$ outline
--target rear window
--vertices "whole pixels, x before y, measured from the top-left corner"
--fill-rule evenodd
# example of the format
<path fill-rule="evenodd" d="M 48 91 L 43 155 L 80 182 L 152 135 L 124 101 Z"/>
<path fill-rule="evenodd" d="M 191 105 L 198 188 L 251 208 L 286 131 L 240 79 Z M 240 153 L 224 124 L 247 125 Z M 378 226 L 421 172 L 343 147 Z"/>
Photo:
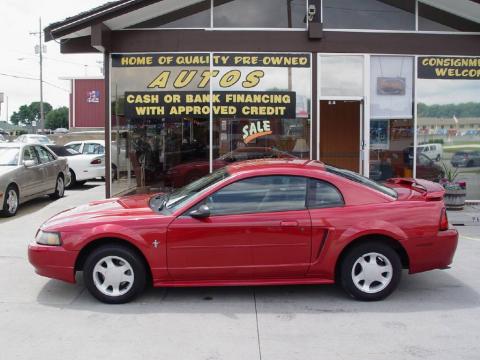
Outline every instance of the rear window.
<path fill-rule="evenodd" d="M 325 167 L 327 171 L 334 174 L 355 182 L 359 183 L 368 187 L 372 189 L 394 198 L 397 198 L 397 194 L 395 190 L 392 189 L 365 177 L 358 174 L 352 171 L 337 168 L 327 165 Z"/>

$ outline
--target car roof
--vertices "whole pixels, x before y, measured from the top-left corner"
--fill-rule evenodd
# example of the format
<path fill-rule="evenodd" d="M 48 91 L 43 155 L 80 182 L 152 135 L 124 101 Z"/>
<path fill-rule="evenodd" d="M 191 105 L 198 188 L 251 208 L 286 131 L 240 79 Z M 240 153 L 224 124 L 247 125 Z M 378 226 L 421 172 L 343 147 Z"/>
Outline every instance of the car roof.
<path fill-rule="evenodd" d="M 227 171 L 231 174 L 247 171 L 259 169 L 269 169 L 273 170 L 286 169 L 321 170 L 325 170 L 325 166 L 322 162 L 314 160 L 296 159 L 284 158 L 286 159 L 263 159 L 251 160 L 236 162 L 227 166 Z"/>
<path fill-rule="evenodd" d="M 37 144 L 30 144 L 19 142 L 10 142 L 8 143 L 2 143 L 1 142 L 0 147 L 10 147 L 15 148 L 27 146 L 35 145 Z"/>

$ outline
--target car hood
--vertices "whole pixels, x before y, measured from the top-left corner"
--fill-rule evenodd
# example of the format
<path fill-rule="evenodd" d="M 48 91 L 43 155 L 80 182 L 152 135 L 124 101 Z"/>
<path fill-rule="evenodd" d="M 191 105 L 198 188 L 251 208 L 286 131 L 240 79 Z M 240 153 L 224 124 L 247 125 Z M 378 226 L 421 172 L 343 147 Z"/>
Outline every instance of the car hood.
<path fill-rule="evenodd" d="M 0 176 L 2 176 L 10 173 L 14 171 L 19 167 L 17 166 L 0 166 Z"/>
<path fill-rule="evenodd" d="M 140 195 L 135 195 L 90 202 L 90 203 L 73 208 L 68 209 L 54 216 L 45 222 L 41 228 L 43 229 L 61 226 L 69 224 L 90 223 L 106 221 L 107 219 L 116 220 L 129 216 L 143 216 L 157 214 L 149 206 L 149 200 L 153 194 L 144 194 Z"/>

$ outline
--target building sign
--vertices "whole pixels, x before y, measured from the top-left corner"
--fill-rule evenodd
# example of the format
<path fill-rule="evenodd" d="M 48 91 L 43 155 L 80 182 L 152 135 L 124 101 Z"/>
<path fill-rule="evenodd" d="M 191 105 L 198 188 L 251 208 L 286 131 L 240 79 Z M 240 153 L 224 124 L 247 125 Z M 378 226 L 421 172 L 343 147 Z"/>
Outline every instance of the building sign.
<path fill-rule="evenodd" d="M 447 79 L 476 80 L 480 79 L 480 58 L 468 57 L 418 57 L 418 78 L 425 79 Z"/>
<path fill-rule="evenodd" d="M 377 77 L 377 95 L 405 95 L 406 87 L 406 79 L 403 77 Z"/>
<path fill-rule="evenodd" d="M 99 103 L 100 101 L 100 91 L 98 90 L 90 90 L 92 91 L 87 91 L 87 103 Z"/>
<path fill-rule="evenodd" d="M 310 67 L 310 58 L 309 54 L 279 54 L 259 53 L 253 54 L 231 53 L 222 53 L 220 54 L 214 53 L 212 57 L 212 66 L 233 66 L 276 67 Z M 210 66 L 210 54 L 191 54 L 122 54 L 112 55 L 112 67 L 138 67 L 161 66 Z"/>
<path fill-rule="evenodd" d="M 195 91 L 170 91 L 160 92 L 125 92 L 125 116 L 132 118 L 173 117 L 182 117 L 209 116 L 211 101 L 213 114 L 226 118 L 250 117 L 255 118 L 296 118 L 296 99 L 295 92 L 277 91 L 262 92 L 244 91 L 228 91 L 214 92 L 211 99 L 209 92 Z"/>
<path fill-rule="evenodd" d="M 265 120 L 261 121 L 253 121 L 246 125 L 242 128 L 243 138 L 244 143 L 247 144 L 256 138 L 272 134 L 269 120 Z"/>

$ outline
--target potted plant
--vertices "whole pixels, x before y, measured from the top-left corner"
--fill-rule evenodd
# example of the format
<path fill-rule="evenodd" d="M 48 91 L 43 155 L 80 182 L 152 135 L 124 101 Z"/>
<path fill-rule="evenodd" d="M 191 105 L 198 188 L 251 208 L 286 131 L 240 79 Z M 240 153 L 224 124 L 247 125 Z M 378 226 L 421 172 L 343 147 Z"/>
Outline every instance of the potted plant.
<path fill-rule="evenodd" d="M 466 195 L 466 181 L 455 181 L 459 173 L 458 169 L 453 168 L 448 166 L 442 162 L 444 173 L 444 178 L 440 180 L 440 184 L 445 188 L 444 202 L 448 210 L 463 210 L 465 205 Z"/>

